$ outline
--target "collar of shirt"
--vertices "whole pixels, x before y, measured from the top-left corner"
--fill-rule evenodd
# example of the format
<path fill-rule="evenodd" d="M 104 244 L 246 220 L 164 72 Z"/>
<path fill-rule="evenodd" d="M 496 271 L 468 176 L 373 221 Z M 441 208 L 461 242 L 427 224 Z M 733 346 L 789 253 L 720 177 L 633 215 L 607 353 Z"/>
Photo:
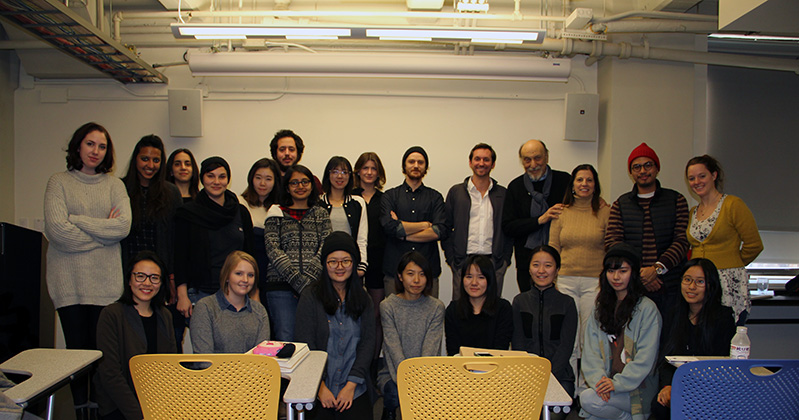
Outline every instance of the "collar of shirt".
<path fill-rule="evenodd" d="M 248 296 L 245 296 L 245 303 L 241 310 L 237 310 L 235 306 L 230 303 L 226 298 L 222 289 L 220 289 L 216 294 L 217 303 L 218 303 L 221 310 L 229 310 L 233 312 L 241 312 L 246 311 L 251 312 L 252 310 L 250 300 Z"/>
<path fill-rule="evenodd" d="M 472 177 L 469 177 L 467 181 L 467 189 L 470 193 L 474 194 L 478 194 L 482 195 L 477 188 L 473 182 Z M 489 187 L 487 191 L 486 190 L 486 195 L 490 192 L 494 185 L 494 184 L 493 180 L 489 178 Z"/>
<path fill-rule="evenodd" d="M 545 180 L 549 174 L 549 168 L 547 168 L 544 174 L 538 179 L 533 179 L 533 177 L 526 173 L 525 174 L 529 177 L 532 182 L 539 182 Z"/>
<path fill-rule="evenodd" d="M 408 181 L 403 181 L 402 185 L 406 193 L 415 193 L 420 192 L 424 189 L 426 188 L 425 184 L 422 182 L 416 190 L 413 190 L 411 186 L 406 182 Z"/>

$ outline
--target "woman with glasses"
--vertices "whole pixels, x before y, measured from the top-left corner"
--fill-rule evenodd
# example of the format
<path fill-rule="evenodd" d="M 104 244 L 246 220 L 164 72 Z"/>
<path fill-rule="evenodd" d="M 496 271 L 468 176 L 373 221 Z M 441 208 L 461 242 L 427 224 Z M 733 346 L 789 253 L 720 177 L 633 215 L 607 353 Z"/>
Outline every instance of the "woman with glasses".
<path fill-rule="evenodd" d="M 330 219 L 326 210 L 318 205 L 319 199 L 319 191 L 313 181 L 315 177 L 306 166 L 296 165 L 288 168 L 282 180 L 283 189 L 280 204 L 274 205 L 268 210 L 264 230 L 266 252 L 270 262 L 266 276 L 265 291 L 269 316 L 272 321 L 274 340 L 293 342 L 297 307 L 299 296 L 306 287 L 314 283 L 322 273 L 321 252 L 325 238 L 331 233 Z"/>
<path fill-rule="evenodd" d="M 326 238 L 322 249 L 321 260 L 324 265 L 320 280 L 303 292 L 298 304 L 295 337 L 296 341 L 308 343 L 311 350 L 322 350 L 328 353 L 326 373 L 318 391 L 319 404 L 313 413 L 316 419 L 339 419 L 372 420 L 372 406 L 368 390 L 371 386 L 369 371 L 375 340 L 373 305 L 356 272 L 360 257 L 360 251 L 352 237 L 343 232 L 333 232 Z"/>
<path fill-rule="evenodd" d="M 749 276 L 745 267 L 755 259 L 763 250 L 763 246 L 754 216 L 743 201 L 736 196 L 723 194 L 723 171 L 719 162 L 708 154 L 690 159 L 686 166 L 686 178 L 691 189 L 700 199 L 699 204 L 689 211 L 690 218 L 687 230 L 687 239 L 691 246 L 691 256 L 710 259 L 718 268 L 722 290 L 722 303 L 733 308 L 738 325 L 745 325 L 751 305 L 748 288 Z"/>
<path fill-rule="evenodd" d="M 716 356 L 727 357 L 729 353 L 730 343 L 736 331 L 732 308 L 722 305 L 722 289 L 719 273 L 712 261 L 702 258 L 695 258 L 686 263 L 681 282 L 681 292 L 682 298 L 676 306 L 673 319 L 667 320 L 661 345 L 661 357 L 659 369 L 659 391 L 651 406 L 656 419 L 670 419 L 671 384 L 676 368 L 666 361 L 665 356 Z"/>
<path fill-rule="evenodd" d="M 352 167 L 346 158 L 339 156 L 334 156 L 327 163 L 322 184 L 324 193 L 321 197 L 321 205 L 326 208 L 330 217 L 332 231 L 343 231 L 355 238 L 360 252 L 360 262 L 356 268 L 358 276 L 363 278 L 366 273 L 368 265 L 367 256 L 368 220 L 366 203 L 362 197 L 356 195 L 352 195 L 353 183 Z"/>
<path fill-rule="evenodd" d="M 171 315 L 164 305 L 168 294 L 165 263 L 152 251 L 142 251 L 132 258 L 126 268 L 123 292 L 118 301 L 104 308 L 100 314 L 97 326 L 97 348 L 103 352 L 94 380 L 96 381 L 100 416 L 104 420 L 141 420 L 143 416 L 130 374 L 129 361 L 132 357 L 141 354 L 151 354 L 174 353 L 176 347 Z"/>

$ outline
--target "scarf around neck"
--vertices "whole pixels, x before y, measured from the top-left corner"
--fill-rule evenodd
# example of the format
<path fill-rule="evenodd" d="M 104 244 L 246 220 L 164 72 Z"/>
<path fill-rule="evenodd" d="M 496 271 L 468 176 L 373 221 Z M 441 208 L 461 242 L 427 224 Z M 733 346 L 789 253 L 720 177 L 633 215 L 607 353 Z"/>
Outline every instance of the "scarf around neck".
<path fill-rule="evenodd" d="M 532 198 L 530 208 L 530 217 L 536 219 L 546 212 L 549 207 L 547 200 L 550 194 L 553 176 L 552 177 L 551 168 L 547 164 L 544 180 L 539 182 L 543 182 L 543 187 L 541 192 L 537 192 L 534 187 L 534 181 L 531 180 L 530 176 L 525 173 L 523 178 L 525 188 Z M 525 245 L 525 248 L 532 249 L 540 245 L 548 243 L 549 235 L 548 223 L 546 228 L 542 227 L 528 235 Z"/>

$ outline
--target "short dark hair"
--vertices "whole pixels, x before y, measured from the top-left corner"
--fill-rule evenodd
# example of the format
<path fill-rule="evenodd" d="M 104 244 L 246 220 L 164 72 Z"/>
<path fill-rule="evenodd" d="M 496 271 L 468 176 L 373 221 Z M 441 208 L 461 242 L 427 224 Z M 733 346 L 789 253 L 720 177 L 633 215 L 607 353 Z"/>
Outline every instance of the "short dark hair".
<path fill-rule="evenodd" d="M 486 143 L 478 143 L 478 144 L 474 146 L 471 150 L 469 154 L 469 159 L 470 161 L 473 157 L 474 152 L 479 149 L 486 149 L 490 151 L 492 159 L 492 162 L 496 162 L 496 153 L 494 149 L 489 145 Z"/>
<path fill-rule="evenodd" d="M 539 252 L 543 252 L 548 254 L 552 256 L 555 261 L 557 270 L 561 269 L 561 257 L 559 252 L 553 247 L 549 245 L 543 244 L 545 245 L 540 245 L 533 248 L 530 255 L 533 256 Z M 529 270 L 529 266 L 527 269 Z"/>
<path fill-rule="evenodd" d="M 422 254 L 417 251 L 410 251 L 404 254 L 403 254 L 399 262 L 395 279 L 395 288 L 397 294 L 405 292 L 404 286 L 400 279 L 402 273 L 410 263 L 414 263 L 420 267 L 425 275 L 426 282 L 423 294 L 428 297 L 432 292 L 433 282 L 433 277 L 431 267 L 427 259 Z"/>
<path fill-rule="evenodd" d="M 299 172 L 308 177 L 311 182 L 311 194 L 309 195 L 307 204 L 309 208 L 318 204 L 320 192 L 316 184 L 314 175 L 312 173 L 308 168 L 302 165 L 293 165 L 287 169 L 282 179 L 282 193 L 280 197 L 280 204 L 286 207 L 293 205 L 293 199 L 289 191 L 289 182 L 292 176 L 295 172 Z"/>
<path fill-rule="evenodd" d="M 471 304 L 470 297 L 466 291 L 466 286 L 463 280 L 470 270 L 471 266 L 476 266 L 487 281 L 487 288 L 485 294 L 486 298 L 481 309 L 481 313 L 490 316 L 494 315 L 501 291 L 498 290 L 498 283 L 496 277 L 496 271 L 491 258 L 485 255 L 474 254 L 467 257 L 459 274 L 461 277 L 460 292 L 460 296 L 456 303 L 456 311 L 460 319 L 467 319 L 473 312 L 473 308 Z"/>
<path fill-rule="evenodd" d="M 149 250 L 143 250 L 136 254 L 128 263 L 125 269 L 123 285 L 123 292 L 121 296 L 118 300 L 121 303 L 129 305 L 135 305 L 133 294 L 130 284 L 134 267 L 138 263 L 144 261 L 150 261 L 156 264 L 159 268 L 161 275 L 161 282 L 158 291 L 151 301 L 151 304 L 157 307 L 164 305 L 170 297 L 168 272 L 165 264 L 161 258 L 155 253 Z"/>
<path fill-rule="evenodd" d="M 73 134 L 68 144 L 66 160 L 68 170 L 82 170 L 83 164 L 80 155 L 80 146 L 85 137 L 92 132 L 97 131 L 103 134 L 107 140 L 106 153 L 104 158 L 96 168 L 95 173 L 108 173 L 113 171 L 114 161 L 114 152 L 113 143 L 109 133 L 102 125 L 94 122 L 89 122 L 78 128 Z"/>
<path fill-rule="evenodd" d="M 359 172 L 367 162 L 372 161 L 374 162 L 378 173 L 378 177 L 375 183 L 375 188 L 380 191 L 386 182 L 386 175 L 384 167 L 378 155 L 373 152 L 363 152 L 356 161 L 354 167 L 353 179 L 355 188 L 361 187 L 360 182 L 360 177 Z"/>
<path fill-rule="evenodd" d="M 575 200 L 574 195 L 574 183 L 577 173 L 582 170 L 587 170 L 591 172 L 594 179 L 595 186 L 593 195 L 591 201 L 592 213 L 596 216 L 600 206 L 600 199 L 601 189 L 598 174 L 594 167 L 589 164 L 581 164 L 574 168 L 572 172 L 568 187 L 564 196 L 563 204 L 567 206 L 573 205 Z"/>
<path fill-rule="evenodd" d="M 191 151 L 185 148 L 180 148 L 173 151 L 168 158 L 166 163 L 167 167 L 166 174 L 166 181 L 175 184 L 175 178 L 172 170 L 175 159 L 179 153 L 184 153 L 189 156 L 192 166 L 192 172 L 189 184 L 189 193 L 191 198 L 195 198 L 199 191 L 199 173 L 200 169 Z"/>
<path fill-rule="evenodd" d="M 719 192 L 723 192 L 724 173 L 719 161 L 710 155 L 705 154 L 701 156 L 697 156 L 690 159 L 686 165 L 685 169 L 686 177 L 687 175 L 688 168 L 693 165 L 700 164 L 704 165 L 711 174 L 715 172 L 717 176 L 714 182 L 714 186 Z"/>
<path fill-rule="evenodd" d="M 282 129 L 275 133 L 270 143 L 270 151 L 273 159 L 278 160 L 277 156 L 278 140 L 287 137 L 293 138 L 297 152 L 297 160 L 295 163 L 299 162 L 302 156 L 304 149 L 304 145 L 303 141 L 301 137 L 291 130 L 287 129 Z"/>
<path fill-rule="evenodd" d="M 250 169 L 247 178 L 248 186 L 241 195 L 251 207 L 268 207 L 278 202 L 277 198 L 280 192 L 280 170 L 278 165 L 274 160 L 266 158 L 261 158 L 254 163 Z M 253 180 L 257 170 L 266 168 L 272 171 L 275 183 L 272 190 L 263 203 L 261 202 L 255 189 Z"/>
<path fill-rule="evenodd" d="M 346 169 L 349 173 L 348 181 L 344 189 L 344 195 L 347 196 L 351 195 L 353 184 L 353 173 L 351 164 L 345 157 L 339 156 L 333 156 L 328 162 L 324 170 L 322 182 L 322 188 L 325 194 L 330 194 L 332 187 L 330 179 L 330 171 L 339 168 Z"/>

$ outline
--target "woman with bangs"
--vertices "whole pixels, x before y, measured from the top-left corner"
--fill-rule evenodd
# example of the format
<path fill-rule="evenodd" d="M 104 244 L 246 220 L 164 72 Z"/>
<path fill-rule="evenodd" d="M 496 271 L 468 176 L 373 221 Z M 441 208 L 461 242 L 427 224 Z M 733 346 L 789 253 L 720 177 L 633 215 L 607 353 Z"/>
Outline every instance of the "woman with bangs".
<path fill-rule="evenodd" d="M 582 370 L 587 383 L 592 387 L 580 392 L 580 402 L 589 419 L 630 419 L 643 420 L 649 418 L 650 404 L 657 391 L 657 376 L 655 371 L 661 327 L 661 317 L 655 304 L 643 295 L 645 291 L 640 278 L 641 255 L 632 247 L 623 242 L 610 247 L 605 256 L 596 303 L 595 316 L 590 319 L 586 328 L 582 361 Z"/>
<path fill-rule="evenodd" d="M 141 420 L 143 416 L 130 373 L 129 360 L 134 356 L 142 354 L 153 354 L 174 353 L 176 346 L 173 333 L 171 316 L 164 306 L 169 293 L 165 284 L 166 265 L 156 254 L 150 251 L 142 251 L 129 260 L 125 275 L 124 290 L 118 301 L 104 308 L 100 315 L 97 327 L 97 348 L 103 352 L 94 380 L 96 381 L 100 416 L 104 420 Z"/>
<path fill-rule="evenodd" d="M 499 296 L 495 270 L 490 257 L 483 255 L 469 255 L 465 261 L 461 274 L 462 278 L 460 298 L 450 303 L 445 312 L 445 329 L 447 354 L 451 356 L 459 353 L 461 346 L 502 350 L 508 350 L 513 332 L 513 317 L 510 303 Z"/>
<path fill-rule="evenodd" d="M 183 147 L 172 152 L 167 160 L 166 165 L 167 170 L 166 175 L 166 180 L 171 183 L 177 186 L 181 194 L 184 203 L 191 201 L 196 197 L 199 192 L 200 177 L 197 163 L 191 151 Z"/>
<path fill-rule="evenodd" d="M 667 321 L 664 331 L 664 341 L 661 345 L 661 356 L 659 364 L 659 391 L 656 398 L 651 405 L 653 414 L 657 420 L 666 420 L 670 418 L 671 384 L 676 368 L 667 362 L 664 356 L 714 356 L 727 357 L 729 353 L 730 343 L 736 331 L 732 308 L 722 305 L 722 285 L 718 270 L 712 261 L 702 258 L 695 258 L 687 262 L 682 276 L 681 291 L 682 298 L 677 305 L 673 319 Z"/>
<path fill-rule="evenodd" d="M 319 191 L 316 186 L 312 172 L 304 165 L 295 165 L 288 168 L 282 179 L 282 192 L 280 204 L 274 205 L 268 210 L 264 228 L 266 253 L 270 263 L 267 270 L 265 289 L 269 316 L 272 321 L 274 339 L 280 341 L 293 341 L 298 300 L 303 290 L 317 281 L 322 272 L 321 254 L 323 242 L 331 232 L 330 218 L 326 210 L 319 206 Z"/>
<path fill-rule="evenodd" d="M 358 267 L 356 267 L 358 276 L 362 278 L 366 273 L 368 265 L 367 254 L 367 241 L 369 229 L 366 203 L 363 198 L 357 195 L 352 195 L 353 181 L 352 167 L 346 158 L 339 156 L 334 156 L 328 161 L 323 174 L 321 204 L 327 210 L 330 217 L 332 231 L 342 231 L 352 236 L 358 245 L 360 256 L 360 261 Z"/>
<path fill-rule="evenodd" d="M 195 306 L 191 319 L 191 340 L 194 353 L 244 353 L 266 340 L 270 339 L 270 327 L 267 312 L 262 305 L 250 299 L 249 295 L 254 288 L 258 274 L 258 264 L 252 256 L 242 251 L 233 251 L 227 257 L 220 273 L 219 290 L 214 295 L 201 298 Z"/>

